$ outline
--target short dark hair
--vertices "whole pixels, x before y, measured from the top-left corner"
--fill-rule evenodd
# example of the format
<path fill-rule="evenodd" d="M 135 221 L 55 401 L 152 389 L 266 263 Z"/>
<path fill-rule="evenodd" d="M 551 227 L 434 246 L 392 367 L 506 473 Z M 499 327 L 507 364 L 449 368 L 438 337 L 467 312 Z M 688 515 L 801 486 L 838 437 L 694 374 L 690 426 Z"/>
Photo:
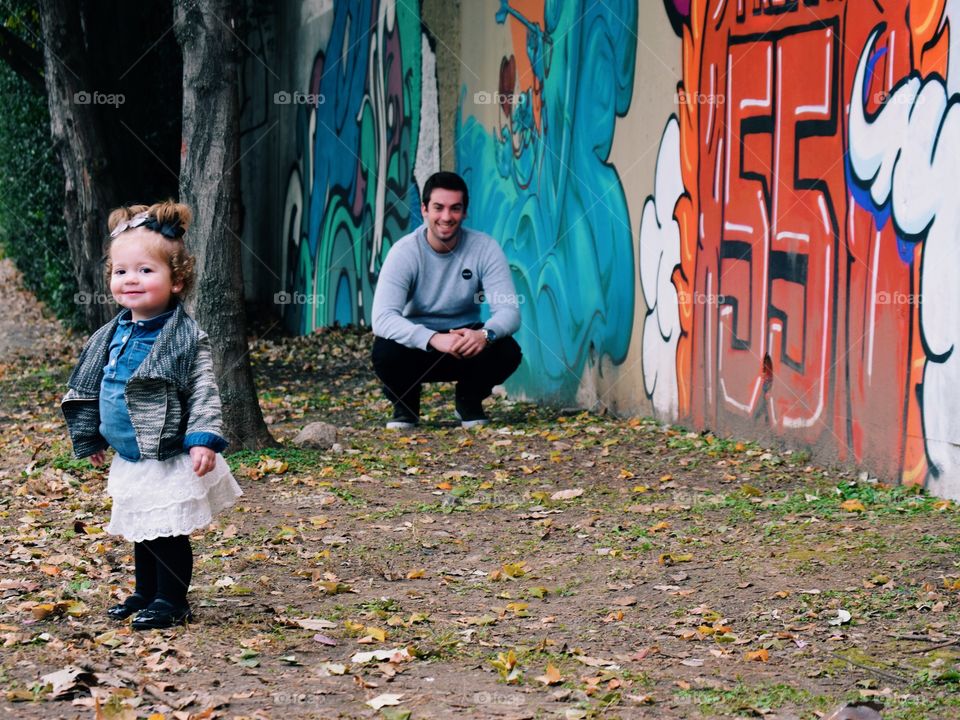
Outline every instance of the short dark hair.
<path fill-rule="evenodd" d="M 467 186 L 462 177 L 453 172 L 445 171 L 441 171 L 430 176 L 424 184 L 422 195 L 422 203 L 425 207 L 429 204 L 430 198 L 433 190 L 437 188 L 454 191 L 460 191 L 462 194 L 462 203 L 464 212 L 466 212 L 469 200 L 469 196 Z"/>

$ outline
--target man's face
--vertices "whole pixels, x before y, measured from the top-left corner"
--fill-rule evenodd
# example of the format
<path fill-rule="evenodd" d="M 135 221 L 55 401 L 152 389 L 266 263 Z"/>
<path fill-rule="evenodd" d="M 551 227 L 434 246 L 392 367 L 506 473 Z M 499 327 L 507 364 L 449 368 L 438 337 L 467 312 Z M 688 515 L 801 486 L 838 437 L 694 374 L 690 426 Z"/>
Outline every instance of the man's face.
<path fill-rule="evenodd" d="M 461 224 L 466 213 L 463 204 L 462 191 L 436 188 L 431 193 L 428 204 L 422 206 L 421 210 L 428 228 L 428 233 L 432 239 L 442 245 L 455 244 L 458 237 Z"/>

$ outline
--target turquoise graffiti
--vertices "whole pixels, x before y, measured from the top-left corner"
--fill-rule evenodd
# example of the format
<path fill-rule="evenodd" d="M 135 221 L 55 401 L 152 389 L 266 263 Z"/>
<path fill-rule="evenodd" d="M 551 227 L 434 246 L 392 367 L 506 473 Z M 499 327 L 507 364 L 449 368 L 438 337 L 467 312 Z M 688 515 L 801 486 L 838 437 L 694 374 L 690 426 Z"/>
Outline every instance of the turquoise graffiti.
<path fill-rule="evenodd" d="M 365 0 L 361 2 L 335 2 L 332 29 L 327 46 L 316 53 L 309 89 L 297 97 L 297 160 L 289 172 L 283 223 L 283 292 L 278 294 L 287 326 L 300 333 L 331 324 L 367 325 L 378 272 L 392 243 L 421 223 L 417 184 L 439 166 L 435 138 L 438 125 L 435 57 L 420 20 L 419 3 L 390 0 Z"/>
<path fill-rule="evenodd" d="M 522 326 L 518 338 L 524 350 L 524 363 L 511 382 L 528 394 L 559 401 L 574 400 L 587 362 L 598 366 L 604 357 L 619 365 L 626 356 L 633 322 L 635 279 L 632 235 L 624 190 L 618 173 L 609 160 L 616 119 L 627 112 L 631 101 L 635 64 L 637 8 L 636 0 L 600 3 L 583 0 L 503 0 L 492 20 L 512 35 L 514 53 L 501 59 L 499 88 L 461 96 L 457 122 L 458 167 L 471 189 L 468 225 L 496 236 L 505 249 L 521 299 Z M 498 119 L 492 128 L 479 119 L 490 115 L 487 105 L 495 106 Z"/>

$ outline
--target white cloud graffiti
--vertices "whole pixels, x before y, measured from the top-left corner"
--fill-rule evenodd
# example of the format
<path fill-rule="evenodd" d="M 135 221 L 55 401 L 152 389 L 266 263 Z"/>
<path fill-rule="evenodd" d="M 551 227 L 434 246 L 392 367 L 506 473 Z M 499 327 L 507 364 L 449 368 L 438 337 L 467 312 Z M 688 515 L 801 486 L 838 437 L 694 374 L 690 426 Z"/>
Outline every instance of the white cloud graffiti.
<path fill-rule="evenodd" d="M 648 311 L 644 324 L 642 357 L 645 389 L 652 401 L 657 414 L 666 419 L 676 419 L 678 414 L 678 392 L 676 358 L 677 345 L 681 330 L 677 290 L 671 279 L 673 271 L 680 263 L 680 227 L 672 215 L 677 202 L 684 192 L 681 170 L 679 125 L 676 117 L 670 117 L 664 130 L 657 158 L 654 195 L 646 199 L 641 219 L 639 245 L 641 286 Z"/>
<path fill-rule="evenodd" d="M 923 243 L 920 314 L 922 339 L 927 357 L 922 382 L 923 428 L 931 470 L 926 487 L 937 496 L 960 499 L 960 353 L 956 352 L 960 336 L 960 323 L 956 322 L 960 299 L 960 209 L 956 189 L 960 183 L 960 96 L 948 94 L 950 89 L 938 75 L 923 80 L 915 73 L 897 83 L 876 115 L 869 116 L 864 107 L 867 68 L 881 29 L 877 29 L 870 35 L 859 62 L 852 91 L 849 130 L 849 158 L 854 177 L 866 188 L 877 207 L 888 206 L 898 235 Z"/>

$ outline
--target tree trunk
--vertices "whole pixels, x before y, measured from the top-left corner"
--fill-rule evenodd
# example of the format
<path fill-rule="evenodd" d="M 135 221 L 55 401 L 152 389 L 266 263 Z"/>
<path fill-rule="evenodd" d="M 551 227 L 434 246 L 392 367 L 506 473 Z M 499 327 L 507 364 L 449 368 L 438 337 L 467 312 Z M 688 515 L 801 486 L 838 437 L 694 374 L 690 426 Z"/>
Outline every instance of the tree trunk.
<path fill-rule="evenodd" d="M 227 0 L 174 0 L 174 27 L 183 54 L 183 136 L 180 175 L 180 199 L 192 207 L 196 217 L 187 235 L 188 245 L 197 258 L 198 281 L 193 306 L 194 315 L 201 327 L 210 335 L 218 384 L 223 402 L 224 429 L 232 445 L 251 449 L 275 444 L 263 420 L 255 390 L 248 349 L 239 232 L 239 108 L 237 78 L 237 38 L 231 30 L 233 9 Z"/>
<path fill-rule="evenodd" d="M 100 106 L 90 101 L 92 93 L 99 90 L 92 82 L 80 16 L 80 3 L 69 0 L 41 0 L 40 10 L 44 41 L 44 64 L 52 137 L 63 166 L 65 178 L 64 213 L 68 245 L 78 282 L 77 302 L 81 304 L 86 324 L 92 330 L 105 323 L 115 311 L 104 278 L 102 259 L 108 210 L 118 197 L 117 182 L 104 150 L 107 145 L 100 116 Z"/>

